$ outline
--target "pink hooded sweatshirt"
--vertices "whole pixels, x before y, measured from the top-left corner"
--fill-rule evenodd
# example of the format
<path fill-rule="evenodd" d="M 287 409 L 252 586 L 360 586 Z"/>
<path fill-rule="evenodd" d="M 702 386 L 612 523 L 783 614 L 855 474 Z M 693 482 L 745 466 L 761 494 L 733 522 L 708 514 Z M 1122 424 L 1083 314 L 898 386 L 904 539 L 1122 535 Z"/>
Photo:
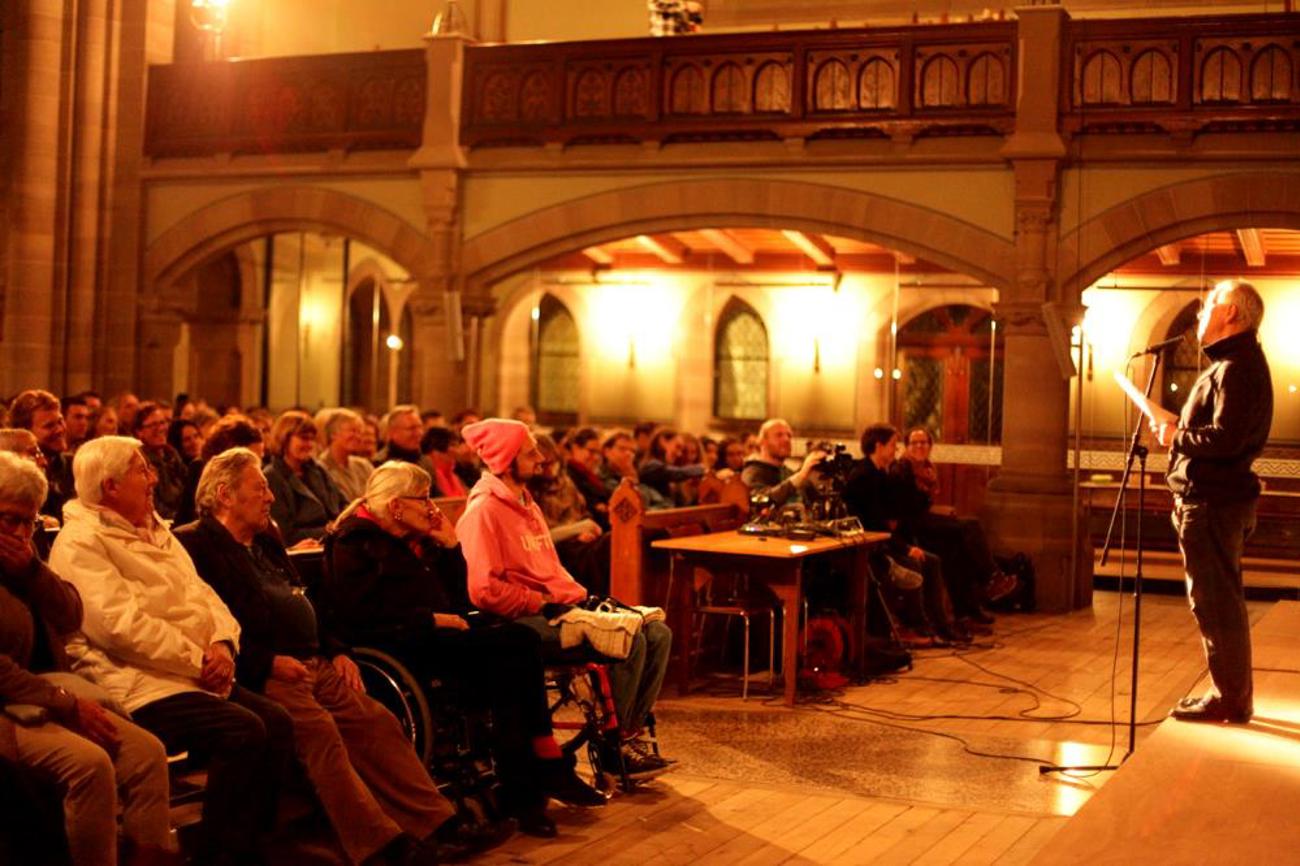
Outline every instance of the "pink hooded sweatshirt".
<path fill-rule="evenodd" d="M 472 603 L 483 610 L 511 618 L 537 614 L 547 601 L 574 604 L 587 597 L 587 590 L 576 582 L 559 561 L 547 524 L 537 504 L 525 492 L 526 504 L 520 501 L 500 479 L 485 472 L 470 491 L 466 509 L 455 528 L 468 568 L 468 591 Z"/>

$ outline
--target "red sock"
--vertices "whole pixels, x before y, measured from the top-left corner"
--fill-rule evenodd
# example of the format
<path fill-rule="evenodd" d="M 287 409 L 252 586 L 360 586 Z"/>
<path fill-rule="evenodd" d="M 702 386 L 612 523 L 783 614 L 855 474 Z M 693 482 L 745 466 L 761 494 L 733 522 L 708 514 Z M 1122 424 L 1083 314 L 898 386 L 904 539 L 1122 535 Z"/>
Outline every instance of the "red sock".
<path fill-rule="evenodd" d="M 533 740 L 533 748 L 536 755 L 543 759 L 558 759 L 562 758 L 562 753 L 558 744 L 553 735 L 537 736 Z"/>

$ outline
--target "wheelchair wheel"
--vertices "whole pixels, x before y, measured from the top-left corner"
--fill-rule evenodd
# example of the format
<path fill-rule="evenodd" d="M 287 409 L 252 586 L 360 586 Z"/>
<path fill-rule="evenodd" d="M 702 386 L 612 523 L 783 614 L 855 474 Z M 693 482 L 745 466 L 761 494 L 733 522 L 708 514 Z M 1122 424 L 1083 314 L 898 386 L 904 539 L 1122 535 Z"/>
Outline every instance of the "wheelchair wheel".
<path fill-rule="evenodd" d="M 422 763 L 427 767 L 433 752 L 433 730 L 434 720 L 425 690 L 416 676 L 396 658 L 378 649 L 357 646 L 353 651 L 353 656 L 359 668 L 367 693 L 396 716 Z"/>

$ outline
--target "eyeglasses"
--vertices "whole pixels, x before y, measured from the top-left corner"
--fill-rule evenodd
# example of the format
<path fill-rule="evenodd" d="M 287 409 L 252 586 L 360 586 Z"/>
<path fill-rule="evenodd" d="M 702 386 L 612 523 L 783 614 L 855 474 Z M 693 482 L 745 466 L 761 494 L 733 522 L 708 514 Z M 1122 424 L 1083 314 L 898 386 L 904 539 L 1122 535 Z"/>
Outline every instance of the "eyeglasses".
<path fill-rule="evenodd" d="M 0 512 L 0 528 L 11 535 L 20 532 L 33 535 L 40 524 L 39 516 L 20 515 L 6 512 Z"/>

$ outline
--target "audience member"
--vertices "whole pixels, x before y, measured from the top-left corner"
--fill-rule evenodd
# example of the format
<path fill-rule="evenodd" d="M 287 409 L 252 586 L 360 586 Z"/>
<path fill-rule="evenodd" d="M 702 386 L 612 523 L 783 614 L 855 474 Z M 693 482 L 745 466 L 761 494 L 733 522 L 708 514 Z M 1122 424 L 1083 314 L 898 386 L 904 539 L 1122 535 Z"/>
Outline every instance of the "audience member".
<path fill-rule="evenodd" d="M 709 436 L 703 436 L 699 438 L 699 443 L 701 450 L 701 460 L 707 471 L 714 472 L 725 467 L 719 466 L 718 459 L 719 455 L 718 442 Z"/>
<path fill-rule="evenodd" d="M 79 445 L 91 437 L 92 433 L 90 426 L 92 411 L 83 395 L 79 394 L 63 398 L 61 405 L 66 431 L 67 444 L 69 453 L 74 452 Z"/>
<path fill-rule="evenodd" d="M 528 406 L 520 406 L 515 408 L 512 414 L 513 419 L 522 422 L 531 429 L 535 428 L 537 423 L 537 418 L 535 410 Z"/>
<path fill-rule="evenodd" d="M 271 507 L 271 514 L 286 544 L 292 546 L 309 546 L 320 541 L 328 525 L 346 506 L 345 498 L 328 474 L 314 459 L 317 430 L 312 418 L 303 411 L 291 410 L 280 415 L 272 428 L 270 456 L 266 476 L 275 499 Z"/>
<path fill-rule="evenodd" d="M 571 432 L 564 438 L 562 459 L 564 464 L 564 469 L 585 500 L 593 518 L 603 529 L 608 530 L 608 500 L 610 493 L 604 482 L 597 473 L 602 460 L 602 450 L 598 431 L 589 427 L 584 427 Z"/>
<path fill-rule="evenodd" d="M 50 567 L 77 587 L 84 605 L 82 625 L 66 644 L 75 670 L 108 691 L 141 726 L 155 734 L 171 752 L 189 751 L 206 756 L 208 773 L 198 851 L 200 863 L 233 864 L 258 863 L 258 833 L 269 828 L 278 789 L 292 751 L 292 725 L 283 708 L 235 683 L 233 672 L 240 628 L 216 593 L 199 578 L 188 555 L 151 507 L 156 480 L 137 440 L 124 437 L 102 437 L 83 444 L 74 461 L 77 498 L 67 503 L 65 524 L 52 549 Z"/>
<path fill-rule="evenodd" d="M 173 520 L 181 510 L 188 472 L 185 462 L 178 452 L 166 441 L 170 422 L 167 411 L 160 403 L 146 402 L 140 404 L 135 415 L 133 433 L 143 446 L 142 450 L 156 477 L 156 486 L 153 493 L 155 510 L 165 519 Z"/>
<path fill-rule="evenodd" d="M 872 424 L 865 429 L 860 440 L 864 457 L 849 475 L 844 493 L 844 501 L 850 513 L 859 519 L 866 530 L 890 533 L 885 552 L 889 560 L 880 571 L 890 573 L 897 588 L 906 589 L 907 572 L 921 575 L 922 620 L 914 620 L 913 624 L 924 638 L 932 631 L 948 641 L 969 642 L 969 633 L 955 622 L 950 599 L 943 576 L 942 564 L 938 556 L 921 548 L 899 525 L 901 507 L 896 485 L 887 473 L 897 449 L 898 431 L 888 424 Z"/>
<path fill-rule="evenodd" d="M 674 489 L 675 484 L 702 477 L 706 471 L 701 464 L 681 465 L 677 462 L 682 446 L 682 439 L 674 429 L 663 427 L 656 430 L 651 439 L 646 456 L 637 466 L 641 483 L 653 488 L 662 496 L 675 504 L 684 504 L 684 498 L 679 489 Z"/>
<path fill-rule="evenodd" d="M 466 497 L 469 491 L 455 471 L 460 454 L 466 447 L 460 435 L 454 430 L 444 427 L 431 427 L 425 431 L 421 439 L 420 450 L 431 466 L 433 471 L 434 488 L 432 495 L 444 497 Z"/>
<path fill-rule="evenodd" d="M 378 419 L 373 414 L 366 414 L 362 416 L 363 422 L 363 433 L 358 455 L 374 463 L 379 449 L 380 435 L 380 425 Z"/>
<path fill-rule="evenodd" d="M 364 423 L 361 417 L 351 409 L 338 408 L 318 413 L 317 424 L 324 436 L 324 447 L 316 459 L 338 488 L 345 502 L 357 498 L 363 494 L 366 482 L 375 467 L 363 454 Z"/>
<path fill-rule="evenodd" d="M 718 458 L 715 469 L 728 469 L 738 474 L 743 472 L 747 454 L 744 442 L 736 438 L 726 438 L 718 446 Z"/>
<path fill-rule="evenodd" d="M 201 447 L 199 461 L 189 464 L 185 489 L 175 522 L 181 524 L 192 522 L 197 516 L 195 505 L 196 492 L 203 468 L 211 458 L 231 448 L 238 447 L 247 448 L 260 456 L 264 456 L 264 441 L 261 434 L 252 424 L 247 417 L 239 414 L 227 414 L 216 422 L 211 428 Z"/>
<path fill-rule="evenodd" d="M 453 415 L 451 421 L 451 427 L 460 433 L 463 427 L 469 424 L 476 423 L 482 419 L 482 414 L 475 408 L 464 408 Z"/>
<path fill-rule="evenodd" d="M 421 423 L 419 409 L 415 405 L 406 404 L 395 407 L 384 416 L 381 432 L 385 445 L 374 457 L 374 463 L 378 465 L 393 460 L 410 463 L 417 465 L 432 475 L 432 466 L 420 451 L 420 443 L 424 428 Z"/>
<path fill-rule="evenodd" d="M 86 390 L 81 392 L 78 396 L 82 398 L 92 414 L 100 412 L 104 406 L 102 397 L 99 393 L 93 390 Z"/>
<path fill-rule="evenodd" d="M 527 487 L 544 514 L 561 563 L 592 595 L 605 596 L 609 594 L 610 572 L 610 536 L 604 532 L 588 506 L 584 496 L 561 465 L 562 458 L 553 440 L 544 434 L 535 436 L 542 458 L 537 471 L 527 483 Z"/>
<path fill-rule="evenodd" d="M 789 503 L 802 503 L 802 492 L 817 464 L 827 457 L 823 450 L 809 450 L 798 471 L 791 470 L 786 464 L 792 453 L 793 430 L 784 419 L 769 419 L 759 428 L 759 453 L 746 459 L 740 476 L 751 492 L 751 497 L 758 501 L 766 500 L 771 506 L 779 508 Z"/>
<path fill-rule="evenodd" d="M 284 706 L 293 722 L 295 750 L 351 863 L 435 863 L 451 854 L 467 854 L 466 836 L 451 804 L 441 794 L 416 755 L 394 715 L 363 693 L 360 671 L 343 644 L 321 629 L 293 564 L 282 543 L 269 531 L 273 496 L 256 454 L 236 447 L 216 456 L 205 467 L 196 498 L 201 519 L 177 530 L 176 535 L 190 555 L 200 576 L 215 589 L 242 626 L 235 672 L 239 682 Z"/>
<path fill-rule="evenodd" d="M 119 434 L 119 417 L 115 408 L 110 405 L 103 405 L 93 417 L 91 437 L 104 436 L 114 436 Z"/>
<path fill-rule="evenodd" d="M 638 422 L 633 429 L 632 436 L 635 447 L 635 462 L 638 466 L 648 453 L 651 440 L 659 425 L 654 422 Z"/>
<path fill-rule="evenodd" d="M 29 429 L 13 428 L 1 428 L 0 433 L 0 452 L 8 452 L 27 459 L 36 465 L 44 474 L 48 465 L 45 454 L 40 447 L 35 435 Z"/>
<path fill-rule="evenodd" d="M 423 428 L 426 432 L 430 427 L 440 427 L 447 426 L 443 414 L 437 410 L 427 410 L 420 413 L 420 417 Z"/>
<path fill-rule="evenodd" d="M 33 434 L 46 462 L 44 469 L 48 486 L 48 494 L 42 509 L 43 513 L 61 520 L 63 504 L 74 496 L 74 485 L 70 459 L 67 453 L 66 429 L 58 399 L 50 392 L 39 390 L 28 390 L 18 394 L 9 405 L 11 427 L 30 430 Z"/>
<path fill-rule="evenodd" d="M 598 473 L 611 497 L 625 478 L 635 485 L 646 510 L 656 510 L 672 507 L 672 501 L 653 488 L 641 483 L 635 464 L 636 449 L 633 438 L 625 432 L 615 432 L 606 439 L 602 447 L 603 461 Z"/>
<path fill-rule="evenodd" d="M 192 416 L 173 419 L 169 424 L 167 430 L 167 442 L 181 457 L 187 468 L 201 459 L 201 454 L 204 438 L 197 423 Z"/>
<path fill-rule="evenodd" d="M 134 394 L 128 391 L 120 394 L 116 397 L 114 403 L 120 430 L 133 430 L 136 414 L 140 406 L 140 399 Z"/>
<path fill-rule="evenodd" d="M 0 712 L 0 757 L 17 761 L 55 780 L 62 793 L 66 835 L 73 865 L 117 864 L 119 799 L 127 864 L 180 862 L 165 855 L 169 852 L 168 780 L 165 750 L 156 737 L 104 706 L 114 703 L 105 692 L 71 674 L 63 639 L 82 626 L 82 601 L 76 590 L 38 559 L 31 538 L 47 487 L 43 473 L 30 462 L 7 453 L 0 454 L 0 705 L 29 707 L 28 721 L 18 724 Z"/>
<path fill-rule="evenodd" d="M 467 426 L 462 434 L 483 460 L 487 469 L 470 494 L 467 508 L 456 528 L 467 562 L 470 599 L 482 609 L 522 622 L 540 634 L 544 658 L 561 658 L 560 628 L 550 621 L 587 598 L 588 592 L 561 565 L 541 511 L 525 488 L 542 459 L 535 440 L 524 424 L 511 420 L 493 418 Z M 607 766 L 618 766 L 619 758 L 632 775 L 659 773 L 668 766 L 641 737 L 643 723 L 659 694 L 671 649 L 672 633 L 662 621 L 646 621 L 635 637 L 629 654 L 625 660 L 610 660 L 610 679 L 622 738 L 621 755 L 606 754 Z"/>
<path fill-rule="evenodd" d="M 901 520 L 926 548 L 933 549 L 945 564 L 945 573 L 959 576 L 956 586 L 950 582 L 949 589 L 958 614 L 982 625 L 989 625 L 993 620 L 981 607 L 982 601 L 994 601 L 1014 591 L 1017 585 L 1016 577 L 1001 572 L 994 560 L 981 524 L 977 519 L 957 516 L 952 509 L 946 509 L 934 504 L 940 490 L 938 471 L 930 458 L 934 440 L 926 429 L 918 427 L 908 432 L 903 454 L 890 466 L 890 474 L 898 481 L 900 500 L 903 510 Z"/>
<path fill-rule="evenodd" d="M 482 465 L 477 455 L 472 448 L 463 448 L 456 452 L 457 459 L 455 472 L 466 489 L 472 488 L 477 482 L 482 473 Z M 482 415 L 476 408 L 465 408 L 453 416 L 451 427 L 461 436 L 463 428 L 469 424 L 476 423 L 482 419 Z"/>
<path fill-rule="evenodd" d="M 344 640 L 381 648 L 412 666 L 418 675 L 453 682 L 472 702 L 492 709 L 492 743 L 507 812 L 519 818 L 521 829 L 533 835 L 554 836 L 555 825 L 545 814 L 545 794 L 578 805 L 600 805 L 604 800 L 575 776 L 572 759 L 564 759 L 552 734 L 539 641 L 534 631 L 510 622 L 491 622 L 471 613 L 465 579 L 465 566 L 452 524 L 428 497 L 432 478 L 413 463 L 389 462 L 379 467 L 369 479 L 364 497 L 350 504 L 326 540 L 329 563 L 322 594 L 326 625 Z"/>

